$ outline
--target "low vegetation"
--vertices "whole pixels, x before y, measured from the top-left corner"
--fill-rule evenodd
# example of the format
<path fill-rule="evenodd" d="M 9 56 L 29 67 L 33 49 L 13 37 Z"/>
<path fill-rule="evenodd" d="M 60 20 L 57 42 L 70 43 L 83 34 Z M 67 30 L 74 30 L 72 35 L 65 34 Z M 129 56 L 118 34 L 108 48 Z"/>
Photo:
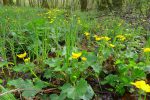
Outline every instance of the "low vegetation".
<path fill-rule="evenodd" d="M 130 100 L 145 99 L 149 97 L 150 87 L 149 85 L 150 81 L 150 39 L 149 30 L 146 30 L 149 24 L 147 17 L 140 17 L 140 19 L 131 19 L 132 15 L 124 16 L 119 16 L 114 12 L 110 13 L 103 16 L 102 12 L 96 12 L 93 10 L 85 12 L 61 9 L 53 8 L 55 9 L 50 9 L 19 7 L 14 6 L 10 7 L 4 7 L 0 6 L 0 79 L 0 100 L 88 100 L 111 99 L 109 98 L 116 100 L 120 98 L 124 100 Z"/>

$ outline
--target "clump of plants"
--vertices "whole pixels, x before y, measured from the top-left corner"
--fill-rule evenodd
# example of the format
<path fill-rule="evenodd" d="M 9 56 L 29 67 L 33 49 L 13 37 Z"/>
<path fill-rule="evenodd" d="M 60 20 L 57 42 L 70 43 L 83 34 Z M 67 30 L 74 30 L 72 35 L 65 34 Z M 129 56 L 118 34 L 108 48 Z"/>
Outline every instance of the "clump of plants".
<path fill-rule="evenodd" d="M 17 98 L 32 99 L 39 99 L 64 100 L 68 99 L 73 100 L 91 100 L 92 98 L 101 96 L 101 92 L 116 93 L 117 97 L 122 96 L 127 92 L 134 93 L 136 94 L 136 90 L 132 85 L 147 92 L 149 92 L 147 77 L 149 73 L 149 59 L 150 47 L 141 33 L 145 33 L 144 29 L 140 27 L 134 28 L 124 20 L 120 18 L 111 16 L 103 18 L 103 21 L 93 11 L 92 14 L 83 12 L 71 12 L 67 10 L 53 9 L 49 10 L 37 9 L 26 9 L 14 7 L 17 10 L 13 10 L 9 7 L 4 7 L 0 12 L 1 17 L 0 32 L 0 41 L 1 39 L 0 48 L 0 83 L 3 85 L 0 85 L 0 98 L 9 98 L 12 100 L 16 100 Z M 132 82 L 142 80 L 142 83 Z M 141 95 L 146 95 L 142 90 Z M 144 88 L 139 84 L 144 84 Z"/>

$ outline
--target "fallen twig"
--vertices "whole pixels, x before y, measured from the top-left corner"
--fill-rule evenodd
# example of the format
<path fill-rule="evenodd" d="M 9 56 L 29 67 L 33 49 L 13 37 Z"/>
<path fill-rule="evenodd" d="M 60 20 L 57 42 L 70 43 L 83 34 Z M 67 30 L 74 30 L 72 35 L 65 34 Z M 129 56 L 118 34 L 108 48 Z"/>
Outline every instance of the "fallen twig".
<path fill-rule="evenodd" d="M 11 90 L 0 94 L 0 96 L 2 96 L 6 94 L 12 93 L 13 92 L 22 91 L 24 89 L 13 89 L 15 90 Z"/>

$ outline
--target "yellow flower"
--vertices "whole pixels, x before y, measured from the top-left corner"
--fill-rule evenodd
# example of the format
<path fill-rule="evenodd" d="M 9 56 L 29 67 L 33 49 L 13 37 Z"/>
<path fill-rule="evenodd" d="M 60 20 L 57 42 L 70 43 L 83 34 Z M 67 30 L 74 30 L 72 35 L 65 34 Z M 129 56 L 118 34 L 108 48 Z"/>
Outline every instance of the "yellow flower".
<path fill-rule="evenodd" d="M 101 38 L 104 38 L 104 40 L 108 41 L 112 38 L 110 38 L 106 36 Z"/>
<path fill-rule="evenodd" d="M 146 52 L 150 52 L 150 48 L 144 48 L 143 51 Z"/>
<path fill-rule="evenodd" d="M 142 90 L 146 92 L 150 92 L 150 85 L 148 84 L 146 84 L 146 82 L 142 80 L 141 81 L 137 81 L 133 83 L 133 81 L 131 84 Z"/>
<path fill-rule="evenodd" d="M 29 57 L 25 59 L 24 60 L 25 63 L 30 62 L 30 58 Z"/>
<path fill-rule="evenodd" d="M 81 57 L 82 60 L 85 61 L 88 59 L 85 57 Z"/>
<path fill-rule="evenodd" d="M 73 51 L 72 56 L 73 59 L 77 59 L 83 54 L 81 52 L 77 53 L 74 53 Z"/>
<path fill-rule="evenodd" d="M 142 80 L 141 81 L 137 81 L 133 83 L 134 82 L 130 83 L 138 88 L 142 88 L 141 87 L 146 84 L 146 82 Z"/>
<path fill-rule="evenodd" d="M 102 40 L 102 37 L 100 37 L 96 35 L 92 36 L 94 37 L 96 41 Z"/>
<path fill-rule="evenodd" d="M 89 36 L 91 34 L 89 32 L 85 32 L 84 34 L 85 36 Z"/>
<path fill-rule="evenodd" d="M 22 59 L 25 57 L 26 57 L 27 53 L 25 52 L 22 54 L 18 54 L 17 56 Z"/>
<path fill-rule="evenodd" d="M 93 37 L 94 37 L 96 41 L 103 40 L 110 41 L 108 40 L 112 39 L 106 36 L 102 37 L 104 36 L 99 37 L 101 36 L 94 35 Z"/>
<path fill-rule="evenodd" d="M 142 90 L 146 92 L 150 92 L 150 85 L 148 84 L 144 85 L 141 87 Z"/>
<path fill-rule="evenodd" d="M 104 39 L 100 37 L 95 37 L 95 40 L 98 41 Z"/>
<path fill-rule="evenodd" d="M 125 36 L 121 35 L 117 35 L 116 38 L 121 39 L 119 40 L 123 41 L 127 38 Z"/>
<path fill-rule="evenodd" d="M 113 48 L 115 47 L 115 45 L 111 44 L 108 45 Z"/>

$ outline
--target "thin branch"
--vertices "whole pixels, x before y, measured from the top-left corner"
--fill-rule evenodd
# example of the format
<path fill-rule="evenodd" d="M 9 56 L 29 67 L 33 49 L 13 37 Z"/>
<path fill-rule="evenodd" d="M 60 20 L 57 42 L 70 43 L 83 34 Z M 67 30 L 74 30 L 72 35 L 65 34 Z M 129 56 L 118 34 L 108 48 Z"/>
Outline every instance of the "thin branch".
<path fill-rule="evenodd" d="M 12 93 L 13 92 L 22 91 L 24 89 L 16 89 L 12 90 L 5 92 L 1 94 L 0 95 L 1 96 L 5 95 L 6 94 Z"/>

